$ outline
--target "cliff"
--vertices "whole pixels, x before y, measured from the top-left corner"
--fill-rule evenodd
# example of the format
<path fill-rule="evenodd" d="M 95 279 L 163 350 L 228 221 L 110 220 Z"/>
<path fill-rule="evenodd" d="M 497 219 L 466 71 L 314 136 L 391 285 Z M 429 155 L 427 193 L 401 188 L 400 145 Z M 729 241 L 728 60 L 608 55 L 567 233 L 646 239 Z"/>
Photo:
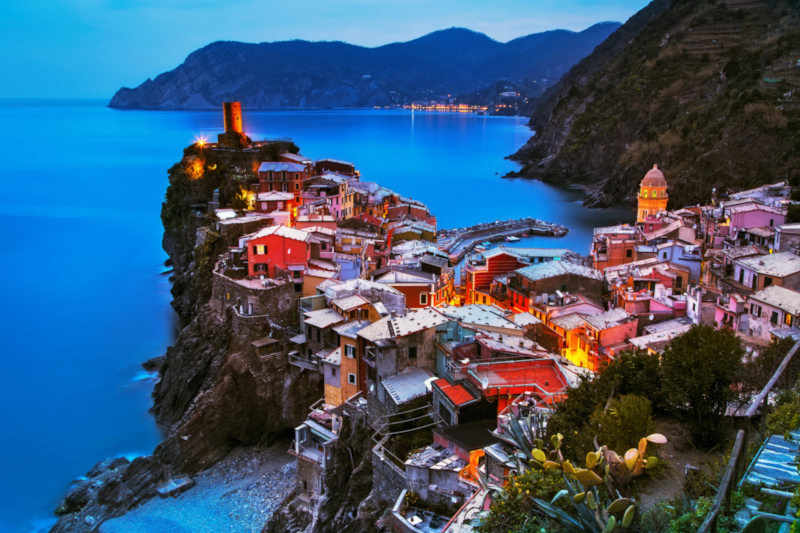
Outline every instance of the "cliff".
<path fill-rule="evenodd" d="M 227 205 L 242 183 L 236 168 L 247 168 L 256 160 L 276 160 L 280 147 L 273 145 L 254 153 L 199 151 L 194 147 L 186 148 L 183 159 L 169 170 L 170 183 L 162 210 L 165 249 L 174 268 L 172 292 L 181 330 L 161 363 L 160 378 L 153 391 L 153 411 L 165 437 L 152 456 L 133 460 L 117 459 L 101 462 L 82 480 L 75 483 L 56 512 L 61 517 L 52 531 L 94 531 L 107 519 L 118 516 L 156 494 L 156 488 L 172 477 L 190 475 L 213 465 L 236 447 L 266 443 L 288 432 L 306 417 L 308 407 L 322 395 L 321 377 L 289 365 L 284 351 L 258 356 L 250 342 L 270 336 L 281 342 L 297 322 L 297 300 L 291 283 L 276 287 L 282 298 L 267 295 L 267 300 L 281 300 L 258 316 L 245 316 L 218 304 L 227 281 L 213 272 L 213 265 L 224 246 L 203 206 L 212 199 L 213 190 L 220 189 L 220 204 Z M 216 290 L 217 302 L 211 299 Z"/>
<path fill-rule="evenodd" d="M 654 0 L 606 39 L 594 52 L 579 62 L 537 101 L 530 123 L 536 134 L 513 158 L 525 164 L 519 175 L 557 183 L 580 185 L 590 190 L 589 204 L 632 203 L 638 183 L 648 168 L 658 162 L 668 179 L 671 207 L 709 201 L 713 192 L 751 187 L 785 178 L 798 183 L 800 136 L 800 17 L 797 2 L 764 0 L 713 2 L 701 0 Z"/>
<path fill-rule="evenodd" d="M 557 30 L 529 35 L 502 44 L 483 34 L 459 28 L 438 31 L 410 41 L 369 48 L 338 42 L 291 41 L 266 43 L 214 42 L 190 54 L 179 67 L 144 82 L 136 88 L 121 88 L 108 105 L 120 108 L 200 108 L 217 107 L 225 100 L 237 100 L 251 108 L 354 107 L 394 105 L 472 93 L 488 87 L 501 80 L 535 80 L 540 84 L 553 82 L 618 27 L 618 23 L 609 22 L 597 24 L 580 32 Z"/>

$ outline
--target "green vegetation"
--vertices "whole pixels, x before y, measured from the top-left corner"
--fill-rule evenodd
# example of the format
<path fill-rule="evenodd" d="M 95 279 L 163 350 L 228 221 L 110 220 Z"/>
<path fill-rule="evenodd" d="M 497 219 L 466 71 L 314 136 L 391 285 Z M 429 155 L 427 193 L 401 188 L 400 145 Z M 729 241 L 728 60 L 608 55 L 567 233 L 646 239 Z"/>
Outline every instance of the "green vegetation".
<path fill-rule="evenodd" d="M 766 431 L 770 434 L 787 435 L 789 432 L 800 428 L 800 393 L 797 389 L 782 391 L 767 418 L 766 427 Z"/>
<path fill-rule="evenodd" d="M 564 438 L 561 434 L 553 435 L 548 448 L 541 439 L 534 438 L 535 432 L 529 417 L 516 418 L 511 416 L 503 429 L 512 439 L 516 448 L 515 456 L 505 464 L 514 474 L 503 487 L 492 485 L 482 473 L 481 484 L 494 495 L 492 505 L 480 528 L 483 532 L 532 530 L 543 528 L 548 531 L 586 531 L 594 533 L 609 533 L 618 529 L 624 530 L 630 527 L 636 515 L 635 501 L 621 494 L 632 480 L 655 468 L 660 462 L 648 446 L 667 443 L 664 435 L 654 434 L 638 439 L 637 447 L 628 449 L 622 456 L 604 445 L 585 454 L 584 467 L 574 466 L 570 460 L 565 460 L 561 450 Z M 560 479 L 554 473 L 560 473 Z"/>
<path fill-rule="evenodd" d="M 742 377 L 742 362 L 745 353 L 740 341 L 731 330 L 716 330 L 709 326 L 699 325 L 667 344 L 663 355 L 661 367 L 663 398 L 668 409 L 686 424 L 695 443 L 703 448 L 717 445 L 724 434 L 724 414 L 727 406 L 734 398 L 736 393 L 731 386 Z"/>
<path fill-rule="evenodd" d="M 598 406 L 592 414 L 589 423 L 589 429 L 595 431 L 599 442 L 605 442 L 611 449 L 628 449 L 636 445 L 641 435 L 653 432 L 653 426 L 651 402 L 645 397 L 634 395 L 624 395 L 611 401 L 606 409 L 602 409 Z"/>
<path fill-rule="evenodd" d="M 538 133 L 517 156 L 532 163 L 523 172 L 556 182 L 573 181 L 598 184 L 606 201 L 632 200 L 637 186 L 647 169 L 656 162 L 664 169 L 668 181 L 671 207 L 710 201 L 713 187 L 719 193 L 788 178 L 795 186 L 800 183 L 800 99 L 789 92 L 800 82 L 800 71 L 794 66 L 800 46 L 800 11 L 788 1 L 765 2 L 762 9 L 731 11 L 722 4 L 695 0 L 675 0 L 671 2 L 653 2 L 644 15 L 634 17 L 617 33 L 563 78 L 560 87 L 544 100 L 531 121 Z M 545 165 L 539 167 L 539 161 L 547 157 Z"/>

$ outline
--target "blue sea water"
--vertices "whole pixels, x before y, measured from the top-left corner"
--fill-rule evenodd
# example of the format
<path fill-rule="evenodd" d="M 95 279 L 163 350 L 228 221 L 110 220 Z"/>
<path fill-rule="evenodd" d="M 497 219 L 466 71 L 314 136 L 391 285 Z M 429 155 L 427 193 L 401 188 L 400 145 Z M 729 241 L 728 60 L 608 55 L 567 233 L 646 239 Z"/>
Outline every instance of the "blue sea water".
<path fill-rule="evenodd" d="M 0 106 L 0 226 L 4 240 L 0 270 L 4 281 L 5 309 L 0 327 L 3 342 L 4 382 L 0 390 L 0 426 L 5 429 L 0 444 L 0 531 L 31 531 L 52 522 L 52 511 L 72 479 L 82 475 L 98 460 L 111 456 L 151 453 L 160 436 L 148 412 L 152 382 L 139 366 L 143 360 L 162 354 L 174 335 L 168 278 L 164 273 L 159 212 L 167 183 L 166 170 L 181 157 L 181 150 L 199 134 L 213 138 L 222 129 L 220 112 L 123 111 L 107 109 L 101 101 L 1 101 Z M 532 181 L 499 179 L 517 165 L 504 159 L 532 135 L 522 118 L 375 110 L 245 111 L 245 128 L 253 139 L 291 137 L 309 158 L 331 157 L 355 162 L 365 180 L 374 181 L 429 204 L 442 227 L 454 227 L 492 220 L 531 216 L 567 225 L 572 230 L 565 238 L 524 238 L 517 246 L 569 247 L 586 254 L 593 226 L 628 220 L 631 214 L 625 209 L 590 210 L 579 205 L 580 194 Z"/>

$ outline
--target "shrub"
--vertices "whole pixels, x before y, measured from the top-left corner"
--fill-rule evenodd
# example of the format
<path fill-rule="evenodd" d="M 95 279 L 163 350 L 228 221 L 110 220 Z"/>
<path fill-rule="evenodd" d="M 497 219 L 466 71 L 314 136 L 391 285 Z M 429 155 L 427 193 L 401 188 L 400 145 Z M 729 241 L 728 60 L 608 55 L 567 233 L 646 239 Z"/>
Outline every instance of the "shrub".
<path fill-rule="evenodd" d="M 647 398 L 633 394 L 622 396 L 611 401 L 607 410 L 598 406 L 592 414 L 589 422 L 590 431 L 595 430 L 599 442 L 605 443 L 613 450 L 626 450 L 637 446 L 640 436 L 652 433 L 653 427 L 651 403 Z"/>
<path fill-rule="evenodd" d="M 665 349 L 662 360 L 662 396 L 669 409 L 684 420 L 696 445 L 709 447 L 718 443 L 723 427 L 725 409 L 730 401 L 734 399 L 733 384 L 739 380 L 742 374 L 742 361 L 745 353 L 740 341 L 731 330 L 715 330 L 711 326 L 695 326 L 683 335 L 672 340 Z"/>
<path fill-rule="evenodd" d="M 793 430 L 800 428 L 800 394 L 795 391 L 785 391 L 779 395 L 773 410 L 767 415 L 766 428 L 768 433 L 784 435 Z"/>
<path fill-rule="evenodd" d="M 494 499 L 491 505 L 489 513 L 479 526 L 478 531 L 482 533 L 504 533 L 510 531 L 532 530 L 536 532 L 541 526 L 547 531 L 558 531 L 555 524 L 550 523 L 546 516 L 534 512 L 533 498 L 538 498 L 549 501 L 563 486 L 560 472 L 552 470 L 530 470 L 511 478 L 505 483 L 502 495 Z"/>

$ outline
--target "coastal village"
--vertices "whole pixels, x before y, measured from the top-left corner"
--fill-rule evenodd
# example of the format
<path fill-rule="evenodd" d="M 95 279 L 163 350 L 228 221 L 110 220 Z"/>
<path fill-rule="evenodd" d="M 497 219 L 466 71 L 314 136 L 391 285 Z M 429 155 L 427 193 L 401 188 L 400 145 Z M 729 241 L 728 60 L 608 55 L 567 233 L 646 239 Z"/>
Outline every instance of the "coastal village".
<path fill-rule="evenodd" d="M 495 222 L 454 230 L 439 230 L 435 214 L 423 203 L 362 178 L 355 163 L 329 159 L 313 160 L 287 149 L 274 161 L 259 161 L 256 156 L 267 141 L 254 142 L 245 135 L 239 102 L 224 103 L 225 131 L 215 143 L 199 140 L 194 146 L 196 173 L 203 174 L 202 153 L 252 155 L 250 168 L 237 168 L 243 186 L 224 206 L 216 190 L 212 201 L 192 206 L 213 222 L 198 230 L 198 245 L 217 234 L 227 247 L 214 264 L 210 303 L 216 312 L 248 324 L 258 323 L 270 334 L 250 341 L 254 356 L 267 360 L 282 358 L 301 372 L 320 375 L 319 400 L 309 407 L 306 420 L 297 426 L 289 453 L 297 458 L 297 478 L 286 518 L 289 529 L 312 528 L 326 497 L 326 481 L 334 460 L 332 452 L 347 419 L 362 421 L 369 430 L 358 436 L 372 446 L 372 492 L 390 512 L 382 526 L 400 532 L 471 531 L 491 502 L 483 478 L 502 485 L 515 449 L 508 421 L 524 412 L 544 420 L 572 389 L 629 350 L 644 350 L 657 358 L 668 343 L 698 324 L 731 329 L 751 349 L 765 348 L 773 339 L 800 339 L 800 224 L 787 222 L 791 187 L 784 181 L 715 198 L 711 204 L 668 209 L 670 169 L 643 168 L 635 222 L 594 229 L 590 250 L 559 249 L 557 238 L 569 229 L 537 219 Z M 520 247 L 514 242 L 531 235 L 553 235 L 553 248 Z"/>

